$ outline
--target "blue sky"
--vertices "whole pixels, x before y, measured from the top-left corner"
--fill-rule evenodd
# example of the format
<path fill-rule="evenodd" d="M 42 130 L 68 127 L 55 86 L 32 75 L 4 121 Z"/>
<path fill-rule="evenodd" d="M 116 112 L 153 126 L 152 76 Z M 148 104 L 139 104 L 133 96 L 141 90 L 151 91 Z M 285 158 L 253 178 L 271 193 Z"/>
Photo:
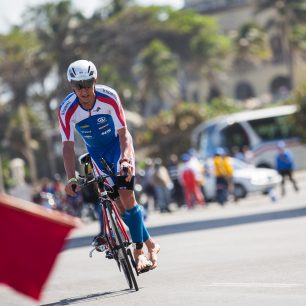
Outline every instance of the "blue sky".
<path fill-rule="evenodd" d="M 5 1 L 5 4 L 1 5 L 0 16 L 0 33 L 4 33 L 8 31 L 11 25 L 18 24 L 22 14 L 27 7 L 47 2 L 49 1 L 43 0 L 12 0 L 10 1 Z M 85 14 L 90 15 L 97 6 L 101 4 L 102 0 L 72 0 L 75 6 L 79 7 L 83 10 Z M 170 5 L 176 8 L 180 8 L 184 5 L 184 0 L 136 0 L 137 3 L 143 5 Z"/>

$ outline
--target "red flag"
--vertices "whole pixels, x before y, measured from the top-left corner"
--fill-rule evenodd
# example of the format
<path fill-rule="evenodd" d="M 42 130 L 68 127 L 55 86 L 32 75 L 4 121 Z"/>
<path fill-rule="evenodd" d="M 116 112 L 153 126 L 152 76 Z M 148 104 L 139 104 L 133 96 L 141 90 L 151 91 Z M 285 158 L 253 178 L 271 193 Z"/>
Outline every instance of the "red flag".
<path fill-rule="evenodd" d="M 48 277 L 55 262 L 57 256 L 63 247 L 67 236 L 72 229 L 80 225 L 80 221 L 76 218 L 54 211 L 48 210 L 37 205 L 11 196 L 2 194 L 0 198 L 0 282 L 10 286 L 19 292 L 38 300 L 40 299 L 44 285 Z"/>

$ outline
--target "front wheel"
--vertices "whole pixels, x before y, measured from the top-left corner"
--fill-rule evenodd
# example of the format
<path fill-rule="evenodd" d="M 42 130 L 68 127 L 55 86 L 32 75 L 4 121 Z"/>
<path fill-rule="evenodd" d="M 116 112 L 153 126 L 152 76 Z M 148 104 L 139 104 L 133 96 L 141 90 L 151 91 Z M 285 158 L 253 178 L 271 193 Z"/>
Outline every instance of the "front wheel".
<path fill-rule="evenodd" d="M 107 209 L 109 216 L 110 223 L 113 230 L 113 234 L 116 241 L 116 248 L 118 248 L 118 262 L 121 269 L 124 274 L 130 289 L 134 288 L 137 292 L 139 289 L 129 258 L 127 252 L 127 248 L 124 244 L 122 239 L 123 235 L 117 222 L 115 214 L 113 210 L 114 209 L 111 203 L 107 206 Z"/>
<path fill-rule="evenodd" d="M 127 262 L 123 259 L 120 260 L 120 265 L 123 272 L 125 276 L 125 277 L 130 289 L 133 289 L 133 281 L 131 276 L 129 272 L 129 268 Z M 135 287 L 136 291 L 138 290 Z"/>

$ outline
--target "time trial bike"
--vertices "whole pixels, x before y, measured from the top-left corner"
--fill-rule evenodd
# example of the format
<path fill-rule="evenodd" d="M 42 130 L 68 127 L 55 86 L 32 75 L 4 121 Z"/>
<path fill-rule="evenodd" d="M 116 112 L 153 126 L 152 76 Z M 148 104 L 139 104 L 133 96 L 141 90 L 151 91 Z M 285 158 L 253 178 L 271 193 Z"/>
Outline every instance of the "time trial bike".
<path fill-rule="evenodd" d="M 139 274 L 136 268 L 136 264 L 131 250 L 132 244 L 129 234 L 126 229 L 125 225 L 121 218 L 116 205 L 112 199 L 111 194 L 115 191 L 106 180 L 115 176 L 115 174 L 105 160 L 101 159 L 107 174 L 99 175 L 100 176 L 89 175 L 89 168 L 93 169 L 93 167 L 89 153 L 85 153 L 79 157 L 79 161 L 84 167 L 85 177 L 78 177 L 78 182 L 81 188 L 91 184 L 96 184 L 99 192 L 99 203 L 101 206 L 103 214 L 104 228 L 104 235 L 106 239 L 105 251 L 107 258 L 115 260 L 119 269 L 125 276 L 129 289 L 135 289 L 137 292 L 139 289 L 135 275 L 139 276 Z M 92 254 L 96 248 L 94 248 L 90 253 L 90 258 Z"/>

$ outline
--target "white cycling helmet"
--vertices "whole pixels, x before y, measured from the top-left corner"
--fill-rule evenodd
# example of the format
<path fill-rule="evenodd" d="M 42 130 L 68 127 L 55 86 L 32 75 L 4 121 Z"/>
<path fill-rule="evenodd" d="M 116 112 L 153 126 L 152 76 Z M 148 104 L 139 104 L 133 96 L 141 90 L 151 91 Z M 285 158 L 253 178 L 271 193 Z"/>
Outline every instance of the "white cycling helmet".
<path fill-rule="evenodd" d="M 91 61 L 83 60 L 79 60 L 70 64 L 67 71 L 67 78 L 69 82 L 75 82 L 89 80 L 93 79 L 97 79 L 97 70 L 95 66 Z"/>

